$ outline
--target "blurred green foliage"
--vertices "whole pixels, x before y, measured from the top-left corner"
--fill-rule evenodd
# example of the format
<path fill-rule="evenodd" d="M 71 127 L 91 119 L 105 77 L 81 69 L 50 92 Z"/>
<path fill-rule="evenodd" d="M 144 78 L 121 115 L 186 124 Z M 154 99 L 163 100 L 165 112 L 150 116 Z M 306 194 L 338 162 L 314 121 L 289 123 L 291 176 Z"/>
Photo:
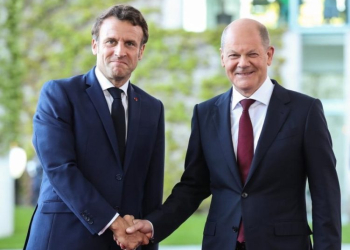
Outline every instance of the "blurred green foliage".
<path fill-rule="evenodd" d="M 0 90 L 1 100 L 0 104 L 1 134 L 0 149 L 2 153 L 6 153 L 11 142 L 15 142 L 25 148 L 30 158 L 34 153 L 31 144 L 32 120 L 41 86 L 50 79 L 69 77 L 73 75 L 86 73 L 95 63 L 95 58 L 91 52 L 91 27 L 96 16 L 117 2 L 109 0 L 97 3 L 91 0 L 72 0 L 68 1 L 56 0 L 3 0 L 0 4 L 0 9 L 6 10 L 5 18 L 0 19 L 0 41 L 4 40 L 4 45 L 1 49 L 0 80 Z M 193 108 L 195 104 L 228 90 L 231 86 L 220 64 L 220 38 L 223 27 L 199 33 L 187 32 L 183 30 L 165 30 L 156 22 L 161 18 L 153 18 L 161 15 L 158 8 L 150 8 L 145 4 L 138 7 L 148 20 L 150 37 L 142 60 L 132 76 L 131 81 L 162 101 L 165 107 L 166 129 L 166 167 L 164 196 L 167 197 L 175 183 L 179 181 L 182 172 L 187 144 L 190 132 L 190 124 Z M 278 51 L 281 46 L 281 35 L 284 30 L 271 30 L 271 39 Z M 273 75 L 279 80 L 279 69 L 284 59 L 274 58 L 279 61 L 272 67 Z M 128 1 L 118 1 L 119 4 Z"/>
<path fill-rule="evenodd" d="M 2 107 L 1 114 L 0 132 L 1 136 L 0 150 L 9 149 L 10 144 L 20 140 L 21 135 L 23 135 L 20 122 L 21 108 L 23 103 L 22 81 L 24 74 L 23 70 L 24 66 L 22 59 L 21 41 L 19 39 L 21 31 L 19 25 L 21 17 L 19 11 L 21 7 L 21 0 L 15 0 L 11 1 L 4 1 L 0 7 L 7 10 L 7 19 L 0 25 L 1 38 L 0 42 L 4 45 L 0 52 L 0 107 Z"/>
<path fill-rule="evenodd" d="M 31 122 L 35 109 L 39 91 L 43 83 L 51 79 L 67 77 L 85 72 L 94 65 L 95 60 L 90 50 L 91 37 L 90 32 L 92 24 L 97 15 L 107 8 L 113 5 L 115 1 L 107 0 L 96 4 L 96 1 L 88 0 L 74 0 L 70 1 L 52 0 L 41 1 L 37 0 L 1 0 L 0 5 L 1 14 L 0 23 L 0 40 L 1 44 L 0 53 L 0 132 L 1 136 L 0 147 L 1 154 L 7 153 L 11 144 L 17 144 L 26 149 L 30 157 L 34 154 L 31 141 L 32 126 Z M 118 4 L 128 1 L 119 0 Z"/>

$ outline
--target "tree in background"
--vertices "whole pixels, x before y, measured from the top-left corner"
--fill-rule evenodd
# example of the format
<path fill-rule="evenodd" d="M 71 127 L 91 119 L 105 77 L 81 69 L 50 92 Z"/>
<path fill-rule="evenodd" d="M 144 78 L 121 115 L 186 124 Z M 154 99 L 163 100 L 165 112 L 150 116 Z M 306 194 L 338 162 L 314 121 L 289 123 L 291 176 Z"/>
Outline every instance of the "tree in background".
<path fill-rule="evenodd" d="M 24 64 L 22 60 L 22 53 L 21 42 L 19 38 L 21 31 L 19 25 L 21 19 L 20 14 L 21 4 L 22 4 L 21 0 L 13 0 L 11 1 L 6 1 L 1 3 L 0 8 L 2 17 L 0 21 L 0 100 L 0 132 L 1 136 L 0 151 L 8 153 L 11 144 L 20 142 L 21 138 L 24 134 L 22 130 L 21 122 L 21 109 L 23 102 L 22 82 L 24 75 Z"/>
<path fill-rule="evenodd" d="M 56 0 L 5 0 L 0 5 L 0 10 L 5 9 L 8 14 L 6 21 L 0 24 L 7 31 L 2 31 L 3 38 L 7 43 L 2 53 L 14 56 L 1 58 L 0 73 L 0 88 L 1 100 L 0 105 L 4 111 L 1 115 L 1 132 L 5 131 L 7 138 L 0 141 L 0 147 L 5 153 L 8 148 L 9 143 L 14 140 L 24 147 L 31 157 L 34 153 L 31 145 L 32 127 L 32 119 L 41 87 L 47 80 L 67 77 L 87 72 L 95 63 L 95 58 L 91 52 L 91 27 L 97 15 L 117 2 L 109 0 L 97 3 L 91 0 L 72 0 L 68 1 Z M 193 108 L 195 104 L 228 90 L 231 86 L 220 64 L 220 37 L 224 27 L 199 33 L 186 32 L 182 30 L 166 30 L 161 28 L 157 21 L 161 15 L 160 10 L 134 4 L 145 16 L 148 21 L 150 37 L 142 60 L 130 80 L 164 102 L 166 125 L 166 167 L 164 196 L 167 197 L 183 171 L 184 160 L 190 131 L 190 124 Z M 272 41 L 279 40 L 282 31 L 271 31 Z M 118 1 L 118 4 L 131 2 L 129 1 Z M 272 70 L 278 73 L 278 68 Z"/>

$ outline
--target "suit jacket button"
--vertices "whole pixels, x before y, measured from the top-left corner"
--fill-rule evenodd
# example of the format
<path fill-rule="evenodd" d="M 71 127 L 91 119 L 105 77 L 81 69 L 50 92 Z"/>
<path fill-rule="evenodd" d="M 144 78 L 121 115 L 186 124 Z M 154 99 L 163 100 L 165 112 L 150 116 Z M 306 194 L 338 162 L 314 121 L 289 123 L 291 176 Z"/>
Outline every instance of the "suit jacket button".
<path fill-rule="evenodd" d="M 121 181 L 123 178 L 122 174 L 117 174 L 115 177 L 115 178 L 117 181 Z"/>
<path fill-rule="evenodd" d="M 249 195 L 245 192 L 243 193 L 242 193 L 241 197 L 243 198 L 247 198 L 248 196 Z"/>
<path fill-rule="evenodd" d="M 238 231 L 238 227 L 234 227 L 232 228 L 235 233 L 239 232 Z"/>

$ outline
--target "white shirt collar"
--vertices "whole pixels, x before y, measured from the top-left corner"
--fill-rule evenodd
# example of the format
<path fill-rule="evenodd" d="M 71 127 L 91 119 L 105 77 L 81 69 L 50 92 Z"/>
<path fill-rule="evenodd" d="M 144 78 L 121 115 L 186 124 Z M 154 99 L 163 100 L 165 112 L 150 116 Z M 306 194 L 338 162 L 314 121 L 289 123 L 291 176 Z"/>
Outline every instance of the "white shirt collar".
<path fill-rule="evenodd" d="M 103 91 L 107 90 L 109 88 L 115 87 L 102 73 L 96 66 L 95 68 L 95 74 Z M 120 88 L 122 90 L 123 90 L 125 95 L 127 96 L 127 92 L 130 80 L 129 78 Z M 109 93 L 108 90 L 107 92 Z"/>
<path fill-rule="evenodd" d="M 274 88 L 274 84 L 272 82 L 269 77 L 267 77 L 263 84 L 259 87 L 259 89 L 254 92 L 249 98 L 249 99 L 253 99 L 260 103 L 264 104 L 264 105 L 268 106 Z M 241 100 L 246 99 L 246 97 L 242 95 L 233 87 L 232 94 L 231 110 L 236 109 L 237 105 Z"/>

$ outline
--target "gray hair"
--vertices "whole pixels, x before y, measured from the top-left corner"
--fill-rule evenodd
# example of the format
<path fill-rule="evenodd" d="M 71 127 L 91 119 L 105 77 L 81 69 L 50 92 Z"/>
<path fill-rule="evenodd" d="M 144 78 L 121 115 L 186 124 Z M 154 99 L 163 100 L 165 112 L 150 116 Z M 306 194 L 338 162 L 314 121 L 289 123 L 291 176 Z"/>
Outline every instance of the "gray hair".
<path fill-rule="evenodd" d="M 266 49 L 270 46 L 270 42 L 269 33 L 266 27 L 262 24 L 258 22 L 257 23 L 257 28 L 259 32 L 261 38 L 262 44 Z M 228 29 L 232 23 L 225 27 L 225 28 L 222 33 L 221 40 L 221 49 L 223 49 L 225 44 L 226 37 L 227 35 Z"/>

